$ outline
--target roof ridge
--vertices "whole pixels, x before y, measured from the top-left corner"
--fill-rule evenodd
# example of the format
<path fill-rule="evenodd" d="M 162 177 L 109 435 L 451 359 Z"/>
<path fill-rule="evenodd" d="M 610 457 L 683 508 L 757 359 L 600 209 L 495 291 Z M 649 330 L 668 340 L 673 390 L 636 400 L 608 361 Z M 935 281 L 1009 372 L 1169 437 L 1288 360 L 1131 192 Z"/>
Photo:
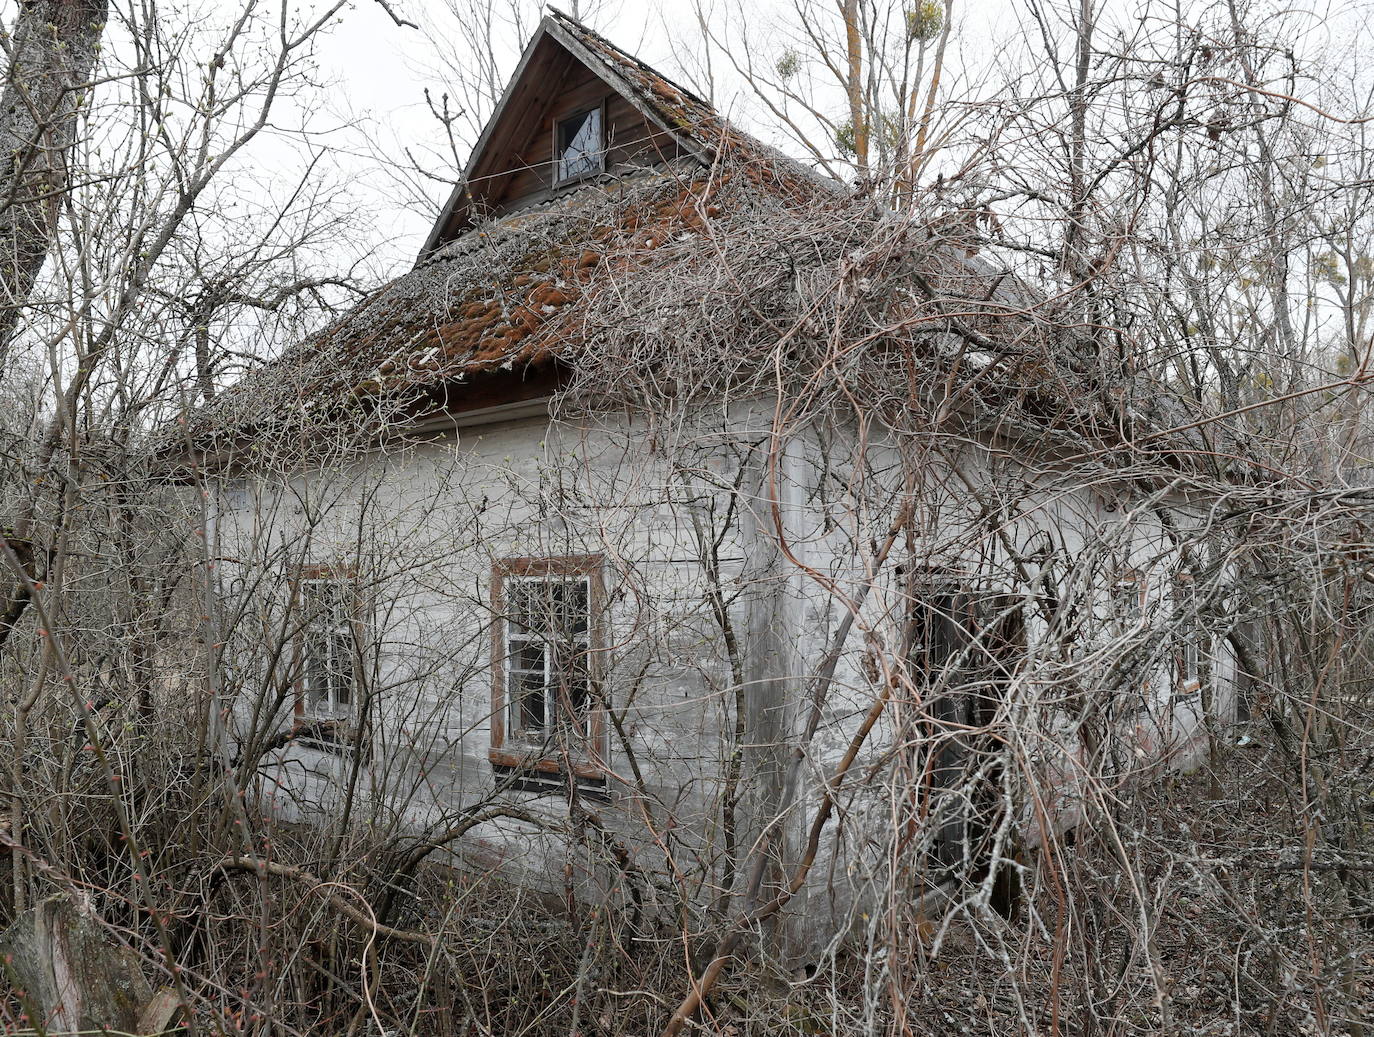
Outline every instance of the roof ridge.
<path fill-rule="evenodd" d="M 714 103 L 703 98 L 693 90 L 665 74 L 658 69 L 620 47 L 608 38 L 581 21 L 552 4 L 545 4 L 549 14 L 566 24 L 567 28 L 594 38 L 614 53 L 621 60 L 657 77 L 689 98 L 710 109 L 720 118 L 725 118 Z"/>

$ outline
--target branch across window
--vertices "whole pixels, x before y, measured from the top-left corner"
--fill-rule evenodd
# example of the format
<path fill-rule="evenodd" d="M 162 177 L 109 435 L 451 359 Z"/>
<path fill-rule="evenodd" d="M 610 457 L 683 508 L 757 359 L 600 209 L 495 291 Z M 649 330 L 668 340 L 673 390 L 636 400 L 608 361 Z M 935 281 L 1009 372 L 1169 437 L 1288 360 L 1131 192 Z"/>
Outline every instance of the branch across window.
<path fill-rule="evenodd" d="M 1175 696 L 1179 698 L 1197 696 L 1210 681 L 1212 666 L 1212 647 L 1210 635 L 1203 627 L 1196 587 L 1192 573 L 1177 574 L 1174 581 L 1174 611 L 1172 630 Z"/>
<path fill-rule="evenodd" d="M 298 711 L 316 719 L 344 719 L 352 716 L 356 698 L 356 672 L 355 663 L 357 651 L 352 588 L 349 582 L 332 575 L 314 575 L 300 579 L 298 592 L 302 616 L 300 649 L 301 681 Z"/>
<path fill-rule="evenodd" d="M 586 575 L 510 576 L 506 582 L 506 635 L 510 698 L 510 727 L 531 742 L 543 742 L 557 727 L 585 738 L 590 735 L 588 720 L 590 601 L 590 580 Z"/>
<path fill-rule="evenodd" d="M 573 771 L 597 776 L 604 732 L 603 713 L 593 692 L 601 639 L 602 588 L 599 557 L 576 556 L 499 561 L 493 569 L 493 598 L 498 617 L 493 630 L 493 674 L 492 763 L 553 773 L 571 763 Z"/>
<path fill-rule="evenodd" d="M 935 685 L 957 658 L 969 636 L 969 631 L 962 621 L 970 599 L 965 595 L 961 595 L 957 585 L 925 578 L 913 582 L 911 599 L 909 605 L 908 663 L 914 680 L 920 685 Z"/>
<path fill-rule="evenodd" d="M 1025 630 L 1020 599 L 1013 594 L 969 586 L 955 574 L 913 567 L 904 573 L 907 578 L 907 667 L 912 686 L 915 722 L 905 734 L 908 773 L 919 778 L 908 787 L 907 838 L 915 842 L 928 827 L 927 855 L 932 875 L 942 881 L 957 869 L 970 870 L 989 860 L 992 834 L 999 827 L 1003 806 L 997 791 L 1002 770 L 1001 741 L 995 730 L 1002 722 L 1007 694 L 1025 650 Z"/>
<path fill-rule="evenodd" d="M 929 688 L 941 684 L 953 688 L 1008 677 L 1025 651 L 1025 628 L 1020 597 L 1006 592 L 966 586 L 955 574 L 914 568 L 910 571 L 900 570 L 906 577 L 907 608 L 905 637 L 907 670 L 916 688 Z"/>
<path fill-rule="evenodd" d="M 1126 568 L 1110 586 L 1110 603 L 1113 634 L 1121 636 L 1138 631 L 1144 619 L 1147 584 L 1144 574 L 1134 568 Z"/>

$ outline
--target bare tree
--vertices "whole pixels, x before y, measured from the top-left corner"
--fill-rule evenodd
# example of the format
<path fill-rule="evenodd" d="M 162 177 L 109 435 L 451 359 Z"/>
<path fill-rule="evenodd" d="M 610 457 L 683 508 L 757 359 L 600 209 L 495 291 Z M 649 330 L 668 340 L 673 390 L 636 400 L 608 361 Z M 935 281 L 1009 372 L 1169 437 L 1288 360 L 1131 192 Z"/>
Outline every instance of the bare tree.
<path fill-rule="evenodd" d="M 9 738 L 6 920 L 60 893 L 198 1030 L 244 1033 L 836 1032 L 1361 1033 L 1370 1021 L 1370 669 L 1367 391 L 1371 262 L 1367 82 L 1352 55 L 1318 49 L 1302 12 L 1222 0 L 1132 15 L 1088 2 L 1023 5 L 1024 31 L 976 94 L 955 92 L 956 7 L 843 2 L 796 5 L 782 49 L 700 10 L 714 52 L 851 192 L 787 165 L 789 196 L 759 194 L 750 161 L 728 156 L 698 176 L 628 179 L 577 216 L 603 233 L 590 266 L 577 236 L 540 243 L 578 305 L 530 321 L 572 371 L 545 423 L 416 428 L 429 389 L 420 359 L 346 318 L 310 336 L 354 281 L 320 257 L 349 218 L 311 174 L 236 229 L 220 194 L 286 88 L 310 86 L 302 57 L 323 23 L 241 17 L 186 33 L 165 13 L 131 15 L 71 138 L 81 172 L 61 194 L 45 306 L 26 312 L 2 412 L 12 613 L 0 657 Z M 530 709 L 548 719 L 590 702 L 616 766 L 577 755 L 585 732 L 547 724 L 552 777 L 464 751 L 492 725 L 492 634 L 515 615 L 584 666 Z M 445 255 L 443 277 L 419 270 L 358 312 L 365 325 L 391 302 L 433 324 L 467 276 L 489 285 L 528 272 L 529 240 L 497 224 L 479 252 Z M 604 558 L 606 585 L 584 590 L 615 638 L 558 628 L 567 600 L 501 595 L 491 582 L 512 557 Z M 490 5 L 469 21 L 468 93 L 445 109 L 456 157 L 497 95 L 510 54 Z M 6 993 L 3 1019 L 22 1031 L 33 1000 Z M 167 458 L 191 458 L 183 493 L 165 484 Z M 283 363 L 256 370 L 259 350 L 295 342 Z"/>
<path fill-rule="evenodd" d="M 933 0 L 911 3 L 845 0 L 839 3 L 797 3 L 776 12 L 764 23 L 745 5 L 696 4 L 696 21 L 707 47 L 738 79 L 771 119 L 785 127 L 790 138 L 829 173 L 873 181 L 896 198 L 910 200 L 934 158 L 949 142 L 959 120 L 947 97 L 958 77 L 945 60 L 958 13 L 954 0 Z"/>
<path fill-rule="evenodd" d="M 295 338 L 332 304 L 322 291 L 352 283 L 350 271 L 310 269 L 320 235 L 347 225 L 332 188 L 321 190 L 307 170 L 294 196 L 274 199 L 259 212 L 225 213 L 251 144 L 272 134 L 272 113 L 312 86 L 310 60 L 314 41 L 343 5 L 265 16 L 250 4 L 209 21 L 186 22 L 154 5 L 119 11 L 108 28 L 104 4 L 24 3 L 9 45 L 6 99 L 7 180 L 6 391 L 3 470 L 5 587 L 0 625 L 0 668 L 14 712 L 6 733 L 7 921 L 52 892 L 53 861 L 72 860 L 58 844 L 73 833 L 59 798 L 45 814 L 33 798 L 35 790 L 80 759 L 78 788 L 95 781 L 111 862 L 147 887 L 152 880 L 135 833 L 138 805 L 121 794 L 135 778 L 105 734 L 114 714 L 142 739 L 155 737 L 169 636 L 201 578 L 185 568 L 181 536 L 152 518 L 178 507 L 160 485 L 146 444 L 153 428 L 198 394 L 213 392 L 218 352 L 246 348 L 232 327 L 215 326 L 231 305 L 280 316 L 277 333 Z M 133 1027 L 131 1018 L 112 1018 L 93 1000 L 65 1023 Z M 164 964 L 171 966 L 170 929 L 157 920 Z M 79 900 L 69 876 L 55 888 Z M 94 904 L 95 926 L 104 933 L 104 911 Z M 99 956 L 89 947 L 80 954 L 96 969 Z M 29 950 L 44 960 L 42 940 Z"/>

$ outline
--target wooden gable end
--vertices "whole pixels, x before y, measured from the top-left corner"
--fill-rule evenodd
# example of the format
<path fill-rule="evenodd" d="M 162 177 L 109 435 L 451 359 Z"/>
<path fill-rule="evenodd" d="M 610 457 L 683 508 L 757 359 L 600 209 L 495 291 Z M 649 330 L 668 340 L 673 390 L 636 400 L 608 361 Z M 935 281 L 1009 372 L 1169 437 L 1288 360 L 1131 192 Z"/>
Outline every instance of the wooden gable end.
<path fill-rule="evenodd" d="M 547 19 L 528 46 L 513 77 L 477 145 L 460 184 L 441 213 L 419 258 L 425 257 L 472 226 L 537 203 L 586 182 L 558 183 L 555 138 L 557 124 L 568 116 L 593 108 L 600 109 L 603 128 L 604 175 L 622 176 L 690 153 L 683 140 L 646 113 L 646 106 L 635 101 L 632 90 L 613 71 Z"/>

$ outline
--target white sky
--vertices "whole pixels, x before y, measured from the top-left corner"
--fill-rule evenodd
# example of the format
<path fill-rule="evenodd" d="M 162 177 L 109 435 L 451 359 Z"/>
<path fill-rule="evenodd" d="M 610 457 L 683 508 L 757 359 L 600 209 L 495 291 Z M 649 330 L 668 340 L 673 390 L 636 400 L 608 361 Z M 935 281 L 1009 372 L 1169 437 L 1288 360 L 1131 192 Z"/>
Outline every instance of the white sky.
<path fill-rule="evenodd" d="M 341 115 L 350 112 L 367 120 L 367 130 L 389 156 L 400 159 L 407 147 L 432 155 L 444 146 L 439 128 L 424 102 L 424 88 L 441 93 L 444 84 L 435 77 L 432 51 L 421 32 L 396 26 L 375 0 L 354 0 L 347 16 L 320 49 L 322 70 L 338 83 L 335 102 Z M 592 25 L 618 45 L 652 64 L 671 77 L 681 78 L 669 36 L 676 25 L 691 30 L 689 0 L 608 0 Z M 377 246 L 390 262 L 405 264 L 418 252 L 447 189 L 437 184 L 429 185 L 429 211 L 394 206 L 398 192 L 370 160 L 360 157 L 352 174 L 362 178 L 379 207 L 374 221 Z M 999 17 L 1012 12 L 1013 0 L 960 0 L 960 47 L 970 43 L 967 27 L 976 27 L 975 49 L 988 43 Z M 727 96 L 718 81 L 717 104 L 770 143 L 784 143 L 763 114 L 761 119 L 737 92 Z M 432 0 L 394 0 L 393 10 L 418 22 L 442 16 L 442 5 Z M 786 0 L 744 0 L 761 21 L 785 11 Z M 511 66 L 524 42 L 512 36 L 504 42 Z M 556 5 L 571 13 L 571 2 Z"/>
<path fill-rule="evenodd" d="M 351 0 L 341 19 L 317 45 L 320 74 L 331 83 L 317 126 L 352 124 L 325 137 L 336 150 L 328 182 L 347 188 L 362 217 L 361 226 L 340 244 L 340 267 L 361 253 L 373 256 L 372 275 L 397 275 L 409 266 L 450 187 L 411 176 L 409 191 L 399 186 L 391 165 L 406 164 L 406 150 L 427 158 L 429 167 L 451 179 L 457 175 L 456 163 L 447 158 L 440 128 L 423 101 L 426 86 L 437 95 L 444 90 L 433 47 L 422 32 L 396 25 L 375 0 Z M 622 47 L 680 79 L 672 44 L 674 35 L 695 37 L 690 0 L 603 0 L 592 24 Z M 1017 0 L 958 0 L 945 93 L 959 89 L 958 76 L 977 77 L 969 71 L 998 62 L 1025 67 L 1014 41 L 1025 18 L 1025 5 Z M 279 140 L 254 141 L 251 170 L 257 191 L 292 190 L 291 173 L 301 167 L 299 148 Z M 742 91 L 730 89 L 731 75 L 717 63 L 716 104 L 747 128 L 775 144 L 785 143 L 775 121 Z M 702 0 L 722 10 L 739 7 L 768 46 L 785 47 L 788 9 L 793 0 Z M 205 16 L 207 22 L 236 12 L 245 0 L 160 0 L 181 17 Z M 397 13 L 420 23 L 441 24 L 447 7 L 443 0 L 390 0 Z M 1102 6 L 1127 25 L 1141 11 L 1163 16 L 1174 5 L 1163 0 L 1104 0 Z M 510 68 L 525 41 L 509 31 L 500 43 Z M 1311 0 L 1312 24 L 1333 26 L 1326 0 Z M 0 0 L 0 16 L 6 25 L 13 24 L 15 0 Z M 321 10 L 329 0 L 289 0 L 293 8 Z M 486 0 L 452 0 L 460 6 L 478 7 Z M 778 55 L 754 55 L 768 68 Z M 275 8 L 275 0 L 255 0 L 266 10 Z M 421 184 L 425 200 L 414 198 L 414 184 Z M 281 122 L 290 124 L 291 114 L 283 110 Z M 110 0 L 117 7 L 135 0 Z M 1078 0 L 1050 0 L 1063 6 Z M 571 12 L 572 0 L 559 5 Z"/>

